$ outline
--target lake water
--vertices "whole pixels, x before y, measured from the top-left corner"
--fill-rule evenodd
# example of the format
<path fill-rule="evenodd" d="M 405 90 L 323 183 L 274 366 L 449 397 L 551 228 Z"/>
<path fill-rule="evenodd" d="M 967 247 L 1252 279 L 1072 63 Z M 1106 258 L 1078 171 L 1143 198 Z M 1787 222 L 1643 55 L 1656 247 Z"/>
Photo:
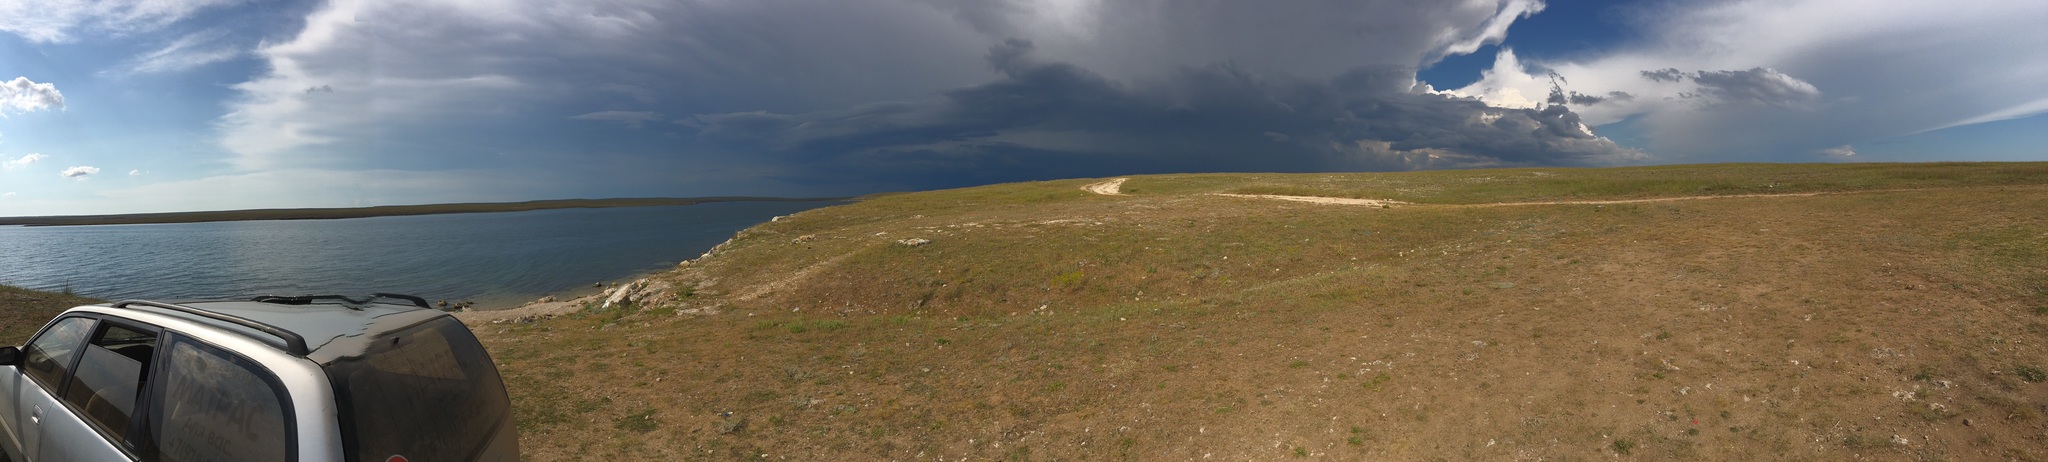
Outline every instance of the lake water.
<path fill-rule="evenodd" d="M 696 257 L 745 228 L 776 217 L 840 202 L 726 202 L 682 206 L 575 209 L 346 219 L 43 227 L 0 226 L 0 284 L 50 291 L 70 289 L 79 294 L 108 300 L 139 298 L 161 300 L 246 297 L 265 294 L 336 294 L 356 296 L 379 292 L 419 295 L 429 300 L 473 300 L 486 307 L 509 307 L 549 294 L 589 293 L 592 283 L 613 281 L 673 267 L 678 262 Z"/>

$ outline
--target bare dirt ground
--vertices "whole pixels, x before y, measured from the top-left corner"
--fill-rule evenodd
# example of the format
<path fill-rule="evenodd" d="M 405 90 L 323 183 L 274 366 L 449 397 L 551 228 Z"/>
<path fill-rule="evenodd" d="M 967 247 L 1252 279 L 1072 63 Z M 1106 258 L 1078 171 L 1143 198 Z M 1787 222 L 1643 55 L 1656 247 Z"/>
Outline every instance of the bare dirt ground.
<path fill-rule="evenodd" d="M 1111 180 L 1084 185 L 1081 189 L 1100 195 L 1122 195 L 1120 189 L 1122 184 L 1126 182 L 1129 178 L 1117 178 Z"/>
<path fill-rule="evenodd" d="M 1406 202 L 1378 199 L 1343 198 L 1306 196 L 1272 195 L 1216 193 L 1217 196 L 1278 200 L 1313 203 L 1320 204 L 1383 207 L 1389 208 L 1397 205 L 1406 206 L 1411 204 Z"/>

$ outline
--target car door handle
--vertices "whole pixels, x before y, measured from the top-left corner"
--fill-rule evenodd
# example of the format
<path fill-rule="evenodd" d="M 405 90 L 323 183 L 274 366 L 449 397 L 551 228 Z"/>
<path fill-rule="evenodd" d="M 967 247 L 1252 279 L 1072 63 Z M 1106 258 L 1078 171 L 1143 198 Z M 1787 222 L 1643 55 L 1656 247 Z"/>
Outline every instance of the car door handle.
<path fill-rule="evenodd" d="M 42 414 L 43 416 L 43 411 L 39 405 L 37 406 L 32 406 L 32 411 L 30 420 L 33 425 L 39 425 Z"/>

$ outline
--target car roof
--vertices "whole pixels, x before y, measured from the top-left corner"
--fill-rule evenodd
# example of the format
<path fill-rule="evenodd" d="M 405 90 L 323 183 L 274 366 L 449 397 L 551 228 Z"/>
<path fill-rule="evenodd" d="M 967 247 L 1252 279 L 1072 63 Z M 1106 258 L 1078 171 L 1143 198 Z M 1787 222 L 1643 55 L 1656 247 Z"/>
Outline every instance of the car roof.
<path fill-rule="evenodd" d="M 262 326 L 272 327 L 302 338 L 306 349 L 303 355 L 321 364 L 360 354 L 368 341 L 378 335 L 412 326 L 432 319 L 449 317 L 446 313 L 416 306 L 387 303 L 350 303 L 336 302 L 293 304 L 250 301 L 228 301 L 212 300 L 170 303 L 135 301 L 120 302 L 101 306 L 118 310 L 135 310 L 182 319 L 206 325 L 278 346 L 290 354 L 289 340 L 275 333 L 265 332 Z M 177 308 L 191 309 L 224 316 L 233 319 L 219 319 Z"/>

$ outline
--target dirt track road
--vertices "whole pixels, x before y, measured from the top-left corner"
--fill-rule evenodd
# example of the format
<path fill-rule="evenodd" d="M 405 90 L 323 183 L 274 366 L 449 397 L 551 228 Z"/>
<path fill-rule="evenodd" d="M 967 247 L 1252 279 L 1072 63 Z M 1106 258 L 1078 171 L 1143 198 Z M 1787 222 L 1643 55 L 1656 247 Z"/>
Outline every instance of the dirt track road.
<path fill-rule="evenodd" d="M 1082 186 L 1082 189 L 1096 194 L 1105 195 L 1123 195 L 1120 191 L 1121 185 L 1129 178 L 1118 178 L 1110 180 L 1086 185 Z"/>

